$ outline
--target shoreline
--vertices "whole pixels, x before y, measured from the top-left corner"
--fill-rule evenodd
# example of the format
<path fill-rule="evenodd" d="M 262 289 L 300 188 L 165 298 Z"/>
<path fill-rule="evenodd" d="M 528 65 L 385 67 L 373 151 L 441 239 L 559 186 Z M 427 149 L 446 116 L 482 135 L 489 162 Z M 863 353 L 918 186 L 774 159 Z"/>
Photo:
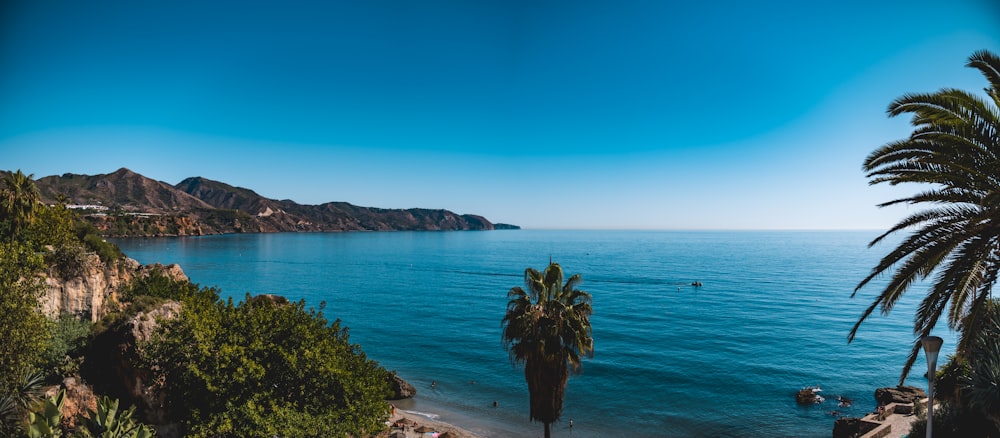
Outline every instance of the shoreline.
<path fill-rule="evenodd" d="M 434 401 L 421 398 L 419 395 L 414 398 L 390 401 L 395 408 L 395 413 L 391 416 L 390 425 L 394 424 L 399 420 L 405 418 L 419 426 L 424 425 L 435 429 L 437 433 L 451 432 L 454 436 L 462 438 L 512 438 L 533 435 L 532 433 L 510 425 L 500 418 L 495 418 L 488 414 L 483 415 L 452 408 Z M 408 438 L 427 438 L 433 435 L 415 433 L 412 427 L 408 427 L 404 436 Z M 391 427 L 388 433 L 379 436 L 389 436 L 402 429 Z M 538 431 L 542 430 L 539 424 Z"/>
<path fill-rule="evenodd" d="M 454 421 L 463 419 L 450 410 L 443 409 L 432 403 L 423 403 L 415 397 L 410 398 L 390 401 L 392 411 L 388 422 L 389 431 L 379 436 L 398 438 L 418 438 L 437 437 L 441 435 L 454 438 L 483 438 L 501 436 L 493 433 L 488 427 L 484 428 L 482 423 L 477 423 L 474 419 L 468 418 L 473 421 Z M 422 427 L 428 428 L 432 431 L 417 432 Z M 469 427 L 469 423 L 477 426 Z M 460 426 L 456 424 L 463 424 L 466 426 Z"/>
<path fill-rule="evenodd" d="M 427 436 L 436 437 L 443 435 L 455 438 L 486 438 L 463 428 L 441 421 L 432 418 L 421 412 L 407 410 L 396 407 L 389 420 L 389 431 L 379 435 L 383 437 L 400 438 L 423 438 Z M 431 432 L 420 432 L 423 428 L 429 428 Z"/>

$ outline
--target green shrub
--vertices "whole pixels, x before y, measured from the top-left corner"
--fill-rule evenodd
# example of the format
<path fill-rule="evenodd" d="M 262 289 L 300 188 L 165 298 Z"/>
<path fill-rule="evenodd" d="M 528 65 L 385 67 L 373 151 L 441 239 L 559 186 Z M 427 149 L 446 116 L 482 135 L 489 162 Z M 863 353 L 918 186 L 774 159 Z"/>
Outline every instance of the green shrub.
<path fill-rule="evenodd" d="M 93 324 L 89 320 L 63 313 L 52 326 L 50 342 L 44 356 L 45 369 L 50 371 L 54 376 L 65 377 L 77 374 L 82 360 L 83 351 L 93 334 Z"/>
<path fill-rule="evenodd" d="M 125 256 L 117 245 L 106 241 L 96 234 L 86 234 L 83 239 L 84 242 L 89 249 L 97 254 L 103 262 L 110 264 L 124 258 Z"/>
<path fill-rule="evenodd" d="M 359 347 L 349 343 L 347 330 L 340 327 L 339 320 L 329 324 L 319 309 L 305 309 L 305 302 L 283 303 L 279 300 L 253 300 L 248 295 L 246 301 L 234 305 L 232 300 L 210 302 L 187 300 L 179 317 L 165 324 L 165 329 L 142 349 L 146 368 L 159 370 L 169 384 L 168 407 L 178 415 L 191 437 L 264 437 L 296 435 L 305 437 L 348 436 L 365 436 L 384 429 L 383 421 L 388 418 L 388 371 L 366 357 Z"/>
<path fill-rule="evenodd" d="M 32 243 L 36 250 L 49 246 L 57 247 L 69 245 L 79 245 L 79 240 L 74 233 L 74 225 L 79 219 L 75 213 L 62 205 L 50 206 L 40 204 L 36 209 L 35 216 L 25 231 L 26 240 Z"/>
<path fill-rule="evenodd" d="M 118 295 L 125 307 L 107 314 L 97 323 L 93 330 L 95 335 L 103 333 L 121 322 L 130 318 L 140 312 L 147 311 L 168 300 L 181 301 L 192 301 L 204 303 L 211 303 L 218 300 L 218 290 L 214 288 L 201 288 L 196 284 L 186 281 L 176 281 L 158 272 L 154 271 L 147 276 L 136 278 L 131 282 L 120 289 Z"/>
<path fill-rule="evenodd" d="M 84 274 L 87 258 L 84 248 L 78 243 L 59 244 L 53 251 L 45 253 L 45 262 L 49 266 L 63 279 L 67 279 L 80 277 Z"/>
<path fill-rule="evenodd" d="M 150 275 L 136 279 L 120 291 L 120 296 L 123 301 L 131 302 L 142 296 L 154 297 L 164 299 L 181 301 L 193 299 L 207 303 L 218 301 L 219 297 L 218 288 L 201 288 L 196 284 L 186 281 L 176 281 L 154 270 Z"/>

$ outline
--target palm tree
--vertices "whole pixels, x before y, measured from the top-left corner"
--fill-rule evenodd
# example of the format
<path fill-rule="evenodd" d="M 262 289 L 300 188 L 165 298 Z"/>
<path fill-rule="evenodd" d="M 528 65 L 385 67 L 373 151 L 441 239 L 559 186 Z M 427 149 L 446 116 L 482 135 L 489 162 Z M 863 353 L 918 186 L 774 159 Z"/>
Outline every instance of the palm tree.
<path fill-rule="evenodd" d="M 1000 109 L 1000 58 L 986 50 L 971 55 L 966 66 L 978 69 L 988 80 L 987 99 L 965 91 L 947 88 L 933 93 L 903 95 L 889 105 L 889 117 L 912 113 L 914 130 L 908 138 L 889 143 L 871 153 L 863 163 L 870 184 L 919 183 L 930 187 L 925 191 L 879 205 L 920 204 L 928 208 L 908 216 L 871 242 L 872 246 L 893 234 L 908 228 L 914 229 L 897 247 L 887 254 L 857 286 L 852 296 L 876 277 L 892 271 L 890 281 L 856 322 L 849 335 L 849 341 L 853 340 L 862 322 L 878 308 L 886 316 L 913 283 L 933 276 L 927 293 L 917 310 L 914 321 L 914 332 L 917 336 L 900 379 L 902 385 L 921 348 L 919 337 L 929 335 L 946 310 L 949 327 L 962 332 L 956 354 L 964 355 L 976 333 L 982 308 L 989 298 L 1000 267 Z"/>
<path fill-rule="evenodd" d="M 33 218 L 36 206 L 40 201 L 40 195 L 37 187 L 32 179 L 34 174 L 24 175 L 20 169 L 15 173 L 10 173 L 3 180 L 3 185 L 0 189 L 0 220 L 8 221 L 10 236 L 12 240 L 30 223 Z"/>
<path fill-rule="evenodd" d="M 530 420 L 543 422 L 545 438 L 550 438 L 550 425 L 561 417 L 566 384 L 570 373 L 579 374 L 582 370 L 581 357 L 593 357 L 593 342 L 590 318 L 592 314 L 591 295 L 575 288 L 583 281 L 579 274 L 571 276 L 563 285 L 563 271 L 558 263 L 550 263 L 543 273 L 531 268 L 526 268 L 524 278 L 527 291 L 517 286 L 508 291 L 507 311 L 502 321 L 502 340 L 514 364 L 524 363 L 530 399 Z"/>

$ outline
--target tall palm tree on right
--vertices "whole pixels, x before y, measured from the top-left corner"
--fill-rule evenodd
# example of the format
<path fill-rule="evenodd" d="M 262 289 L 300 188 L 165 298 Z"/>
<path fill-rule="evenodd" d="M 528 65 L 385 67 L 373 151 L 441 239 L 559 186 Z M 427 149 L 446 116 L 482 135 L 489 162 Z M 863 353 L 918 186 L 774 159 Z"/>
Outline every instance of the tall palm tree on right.
<path fill-rule="evenodd" d="M 971 55 L 966 66 L 978 69 L 988 80 L 987 98 L 961 90 L 946 88 L 933 93 L 907 94 L 893 101 L 887 110 L 890 117 L 911 113 L 914 130 L 908 138 L 889 143 L 872 152 L 863 164 L 870 184 L 918 183 L 927 189 L 911 196 L 882 203 L 880 207 L 899 204 L 921 205 L 927 208 L 909 215 L 868 244 L 872 246 L 893 234 L 908 229 L 913 230 L 872 269 L 871 273 L 858 284 L 852 296 L 878 276 L 891 273 L 888 284 L 863 313 L 850 332 L 848 341 L 853 341 L 861 324 L 877 309 L 886 315 L 915 282 L 931 278 L 927 292 L 916 312 L 913 332 L 919 337 L 929 335 L 940 318 L 946 315 L 949 327 L 962 333 L 956 354 L 964 355 L 977 332 L 982 310 L 990 296 L 1000 269 L 1000 57 L 984 49 Z M 919 353 L 921 346 L 918 338 L 914 343 L 900 379 L 902 385 Z"/>
<path fill-rule="evenodd" d="M 572 275 L 563 285 L 563 270 L 558 263 L 550 263 L 543 273 L 531 268 L 526 269 L 524 279 L 527 291 L 518 286 L 509 290 L 507 311 L 502 321 L 502 339 L 513 363 L 525 363 L 525 377 L 529 392 L 530 420 L 544 423 L 544 437 L 550 438 L 550 425 L 561 417 L 566 384 L 570 373 L 579 373 L 582 369 L 581 357 L 592 357 L 594 349 L 590 320 L 592 314 L 591 297 L 589 293 L 576 289 L 582 281 L 580 274 Z"/>

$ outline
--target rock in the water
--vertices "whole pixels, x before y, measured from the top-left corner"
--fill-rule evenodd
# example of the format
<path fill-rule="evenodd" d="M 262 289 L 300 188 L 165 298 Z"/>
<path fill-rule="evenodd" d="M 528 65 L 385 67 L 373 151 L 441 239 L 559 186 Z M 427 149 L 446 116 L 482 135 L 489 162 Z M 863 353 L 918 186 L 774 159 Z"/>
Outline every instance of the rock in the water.
<path fill-rule="evenodd" d="M 390 382 L 389 381 L 392 394 L 388 399 L 391 400 L 396 400 L 415 397 L 416 393 L 416 389 L 410 384 L 394 373 L 393 372 Z"/>
<path fill-rule="evenodd" d="M 893 403 L 913 403 L 927 397 L 924 390 L 916 387 L 908 386 L 900 386 L 896 387 L 888 387 L 875 389 L 875 398 L 878 405 L 881 406 Z"/>
<path fill-rule="evenodd" d="M 798 404 L 802 405 L 815 404 L 821 403 L 825 400 L 817 394 L 822 390 L 818 387 L 808 387 L 800 390 L 796 393 L 796 400 Z"/>

